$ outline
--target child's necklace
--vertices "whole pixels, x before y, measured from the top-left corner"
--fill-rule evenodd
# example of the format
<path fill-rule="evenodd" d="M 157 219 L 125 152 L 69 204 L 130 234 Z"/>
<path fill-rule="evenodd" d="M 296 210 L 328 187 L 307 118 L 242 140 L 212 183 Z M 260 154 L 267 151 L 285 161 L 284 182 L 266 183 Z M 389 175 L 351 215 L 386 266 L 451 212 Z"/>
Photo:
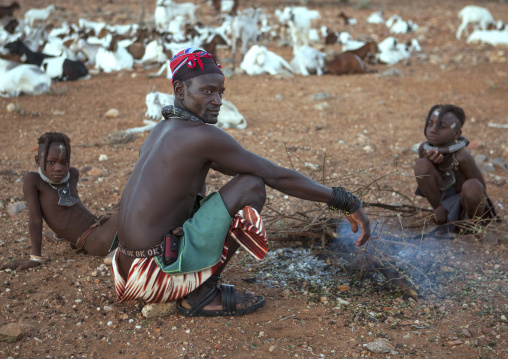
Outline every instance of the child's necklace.
<path fill-rule="evenodd" d="M 448 154 L 456 152 L 465 147 L 469 145 L 469 141 L 464 137 L 460 136 L 453 145 L 446 147 L 439 147 L 431 146 L 428 141 L 424 141 L 423 147 L 425 151 L 429 151 L 433 150 L 442 154 Z"/>
<path fill-rule="evenodd" d="M 50 186 L 57 191 L 59 198 L 58 204 L 64 206 L 70 207 L 79 202 L 79 200 L 71 196 L 69 183 L 70 173 L 68 172 L 64 179 L 58 183 L 52 182 L 49 178 L 44 175 L 39 166 L 38 172 L 42 180 L 50 185 Z M 53 185 L 65 184 L 67 188 L 58 188 Z"/>

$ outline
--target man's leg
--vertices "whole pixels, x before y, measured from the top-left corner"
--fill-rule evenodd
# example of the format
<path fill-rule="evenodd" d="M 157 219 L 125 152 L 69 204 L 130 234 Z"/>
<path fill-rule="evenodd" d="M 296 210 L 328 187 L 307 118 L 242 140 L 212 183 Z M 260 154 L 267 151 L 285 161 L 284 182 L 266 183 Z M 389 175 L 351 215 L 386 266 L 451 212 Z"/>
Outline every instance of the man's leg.
<path fill-rule="evenodd" d="M 265 184 L 261 178 L 249 175 L 237 175 L 222 188 L 218 190 L 231 217 L 234 217 L 239 210 L 248 205 L 260 212 L 266 200 Z M 240 293 L 236 292 L 236 304 L 237 309 L 245 308 L 257 302 L 257 298 L 253 292 Z M 224 263 L 214 272 L 213 276 L 220 276 L 222 272 L 236 252 L 240 245 L 235 240 L 231 239 L 228 242 L 228 255 Z M 189 294 L 188 296 L 194 303 L 198 301 L 200 297 L 210 290 L 210 288 L 202 285 Z M 203 310 L 222 310 L 222 297 L 219 295 L 203 308 Z M 187 302 L 183 301 L 180 304 L 185 308 L 190 308 Z"/>
<path fill-rule="evenodd" d="M 419 189 L 423 194 L 435 211 L 435 216 L 437 224 L 442 224 L 446 223 L 448 213 L 440 203 L 441 197 L 441 193 L 439 189 L 443 182 L 443 180 L 435 165 L 429 160 L 425 158 L 419 158 L 415 164 L 414 171 Z"/>

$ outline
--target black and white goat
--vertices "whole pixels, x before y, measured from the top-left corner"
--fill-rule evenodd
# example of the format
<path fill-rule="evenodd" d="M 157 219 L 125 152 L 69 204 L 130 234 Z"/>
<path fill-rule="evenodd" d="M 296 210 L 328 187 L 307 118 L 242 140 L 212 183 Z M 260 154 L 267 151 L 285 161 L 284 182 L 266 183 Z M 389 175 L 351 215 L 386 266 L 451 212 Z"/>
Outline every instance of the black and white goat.
<path fill-rule="evenodd" d="M 70 81 L 79 79 L 88 75 L 88 71 L 85 65 L 78 61 L 68 59 L 64 56 L 56 57 L 39 52 L 32 52 L 21 40 L 17 40 L 4 46 L 13 54 L 20 55 L 22 62 L 35 65 L 40 67 L 44 70 L 48 72 L 52 79 L 59 80 L 70 80 Z"/>

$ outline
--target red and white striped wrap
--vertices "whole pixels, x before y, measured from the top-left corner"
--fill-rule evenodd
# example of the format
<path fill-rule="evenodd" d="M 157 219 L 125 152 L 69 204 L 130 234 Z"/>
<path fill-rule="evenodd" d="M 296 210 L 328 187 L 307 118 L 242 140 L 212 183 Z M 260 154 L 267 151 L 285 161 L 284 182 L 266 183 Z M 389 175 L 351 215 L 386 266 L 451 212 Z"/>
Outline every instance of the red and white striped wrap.
<path fill-rule="evenodd" d="M 228 252 L 228 240 L 225 240 L 221 257 L 218 263 L 211 267 L 199 272 L 185 274 L 171 275 L 162 271 L 153 258 L 136 258 L 130 268 L 126 282 L 119 273 L 117 266 L 117 252 L 112 264 L 112 269 L 118 301 L 123 302 L 138 299 L 142 299 L 150 303 L 158 303 L 174 301 L 183 297 L 198 287 L 212 275 L 226 260 Z M 248 252 L 257 260 L 262 260 L 266 255 L 268 248 L 268 244 L 262 218 L 254 208 L 247 206 L 236 214 L 229 229 L 228 238 L 233 238 Z"/>

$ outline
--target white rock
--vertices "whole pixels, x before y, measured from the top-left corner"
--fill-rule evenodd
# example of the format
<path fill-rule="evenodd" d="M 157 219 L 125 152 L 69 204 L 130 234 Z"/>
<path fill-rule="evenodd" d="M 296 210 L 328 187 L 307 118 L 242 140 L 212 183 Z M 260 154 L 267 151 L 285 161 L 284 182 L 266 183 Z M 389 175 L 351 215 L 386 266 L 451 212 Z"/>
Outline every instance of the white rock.
<path fill-rule="evenodd" d="M 10 102 L 7 106 L 7 111 L 10 113 L 14 111 L 15 111 L 16 107 L 15 104 L 11 103 Z"/>
<path fill-rule="evenodd" d="M 110 118 L 115 118 L 119 116 L 119 111 L 117 109 L 113 108 L 111 109 L 110 109 L 106 112 L 105 117 Z"/>
<path fill-rule="evenodd" d="M 172 302 L 164 303 L 151 303 L 144 306 L 142 310 L 143 317 L 150 318 L 161 317 L 172 314 L 176 313 L 176 301 Z"/>
<path fill-rule="evenodd" d="M 26 204 L 23 202 L 19 201 L 17 202 L 11 203 L 7 206 L 7 210 L 9 214 L 9 215 L 14 216 L 18 214 L 25 209 L 26 209 Z"/>
<path fill-rule="evenodd" d="M 108 159 L 107 155 L 103 154 L 102 153 L 99 157 L 99 161 L 102 162 L 107 161 Z"/>

